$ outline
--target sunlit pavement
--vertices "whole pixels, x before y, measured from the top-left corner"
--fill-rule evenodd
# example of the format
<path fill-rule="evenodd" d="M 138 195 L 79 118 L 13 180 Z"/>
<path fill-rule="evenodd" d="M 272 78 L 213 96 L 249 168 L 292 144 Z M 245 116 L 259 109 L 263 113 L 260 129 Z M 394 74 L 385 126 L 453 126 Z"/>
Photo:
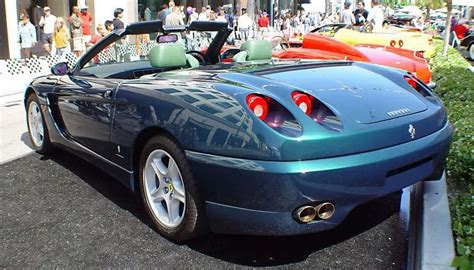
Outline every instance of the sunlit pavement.
<path fill-rule="evenodd" d="M 32 150 L 29 146 L 27 131 L 25 108 L 23 104 L 23 94 L 13 94 L 15 95 L 0 96 L 0 164 L 31 152 Z"/>

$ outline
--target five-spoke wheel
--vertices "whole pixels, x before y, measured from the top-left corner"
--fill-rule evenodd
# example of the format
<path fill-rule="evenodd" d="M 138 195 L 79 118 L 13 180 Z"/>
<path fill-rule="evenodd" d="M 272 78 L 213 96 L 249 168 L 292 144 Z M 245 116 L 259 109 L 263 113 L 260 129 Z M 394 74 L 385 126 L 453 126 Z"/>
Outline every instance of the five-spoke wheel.
<path fill-rule="evenodd" d="M 205 216 L 204 205 L 193 178 L 190 167 L 183 151 L 178 143 L 168 136 L 162 135 L 158 135 L 148 140 L 143 148 L 140 159 L 140 171 L 139 180 L 140 190 L 145 206 L 150 217 L 160 233 L 169 238 L 175 240 L 186 240 L 195 237 L 200 234 L 205 230 Z"/>
<path fill-rule="evenodd" d="M 27 113 L 27 124 L 32 148 L 39 153 L 44 154 L 49 153 L 52 148 L 52 145 L 49 139 L 48 131 L 44 121 L 43 115 L 41 111 L 41 107 L 37 97 L 35 94 L 30 94 L 27 100 L 27 107 L 26 105 Z"/>
<path fill-rule="evenodd" d="M 182 177 L 177 164 L 170 154 L 163 150 L 159 149 L 150 153 L 145 164 L 144 173 L 144 181 L 146 194 L 146 198 L 150 205 L 157 220 L 164 226 L 170 228 L 174 228 L 180 225 L 184 217 L 185 212 L 186 200 L 185 189 Z"/>

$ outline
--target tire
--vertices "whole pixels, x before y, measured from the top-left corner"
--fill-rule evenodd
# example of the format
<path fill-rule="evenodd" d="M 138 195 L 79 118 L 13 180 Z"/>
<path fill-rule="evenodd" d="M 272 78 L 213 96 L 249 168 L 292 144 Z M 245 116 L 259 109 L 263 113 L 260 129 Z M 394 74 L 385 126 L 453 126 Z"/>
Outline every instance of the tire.
<path fill-rule="evenodd" d="M 146 143 L 140 156 L 139 171 L 139 187 L 141 196 L 148 214 L 158 231 L 167 238 L 176 241 L 185 241 L 196 237 L 202 234 L 207 230 L 204 204 L 196 184 L 192 175 L 190 166 L 181 147 L 175 141 L 169 137 L 164 135 L 159 135 L 152 138 Z"/>
<path fill-rule="evenodd" d="M 37 152 L 44 155 L 52 152 L 53 146 L 50 140 L 48 131 L 41 108 L 41 106 L 35 93 L 33 93 L 28 96 L 26 109 L 27 111 L 27 124 L 29 137 L 31 144 L 32 148 Z"/>
<path fill-rule="evenodd" d="M 473 62 L 474 60 L 474 42 L 472 43 L 468 46 L 469 59 L 470 58 Z"/>

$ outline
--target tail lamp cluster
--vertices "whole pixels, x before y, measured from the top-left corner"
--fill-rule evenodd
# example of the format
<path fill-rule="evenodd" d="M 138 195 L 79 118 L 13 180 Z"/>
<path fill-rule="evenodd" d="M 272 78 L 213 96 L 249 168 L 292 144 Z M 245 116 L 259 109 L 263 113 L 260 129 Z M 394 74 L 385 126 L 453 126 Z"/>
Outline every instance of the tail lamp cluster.
<path fill-rule="evenodd" d="M 286 135 L 298 136 L 301 135 L 302 129 L 299 123 L 287 109 L 277 102 L 269 97 L 258 94 L 251 94 L 247 96 L 246 101 L 248 107 L 258 118 L 269 126 L 277 130 Z M 342 129 L 342 123 L 339 119 L 328 107 L 312 96 L 300 91 L 295 91 L 291 93 L 291 97 L 294 103 L 300 110 L 317 123 L 329 129 L 339 131 Z"/>
<path fill-rule="evenodd" d="M 418 79 L 417 79 L 412 75 L 405 75 L 404 78 L 407 83 L 415 90 L 423 96 L 423 97 L 428 98 L 432 97 L 431 93 L 426 89 L 426 87 L 421 84 Z"/>
<path fill-rule="evenodd" d="M 414 54 L 415 57 L 419 58 L 424 59 L 424 51 L 415 51 Z"/>
<path fill-rule="evenodd" d="M 391 40 L 390 42 L 390 46 L 393 47 L 395 47 L 397 45 L 397 41 L 395 40 Z M 402 48 L 404 44 L 403 40 L 398 40 L 398 45 L 401 49 Z"/>

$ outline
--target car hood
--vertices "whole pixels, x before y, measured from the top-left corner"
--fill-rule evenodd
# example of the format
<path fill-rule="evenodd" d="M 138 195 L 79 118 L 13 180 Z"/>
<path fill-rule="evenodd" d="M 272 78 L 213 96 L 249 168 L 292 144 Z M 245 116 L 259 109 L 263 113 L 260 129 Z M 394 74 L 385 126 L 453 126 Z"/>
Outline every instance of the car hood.
<path fill-rule="evenodd" d="M 287 70 L 264 75 L 266 78 L 287 84 L 295 87 L 295 90 L 300 89 L 309 93 L 324 103 L 335 109 L 338 113 L 348 115 L 353 118 L 357 123 L 368 124 L 392 119 L 394 114 L 400 116 L 404 116 L 420 112 L 427 109 L 425 104 L 416 93 L 407 90 L 386 77 L 380 74 L 362 67 L 351 65 L 341 65 L 322 68 L 318 68 L 299 70 Z"/>

